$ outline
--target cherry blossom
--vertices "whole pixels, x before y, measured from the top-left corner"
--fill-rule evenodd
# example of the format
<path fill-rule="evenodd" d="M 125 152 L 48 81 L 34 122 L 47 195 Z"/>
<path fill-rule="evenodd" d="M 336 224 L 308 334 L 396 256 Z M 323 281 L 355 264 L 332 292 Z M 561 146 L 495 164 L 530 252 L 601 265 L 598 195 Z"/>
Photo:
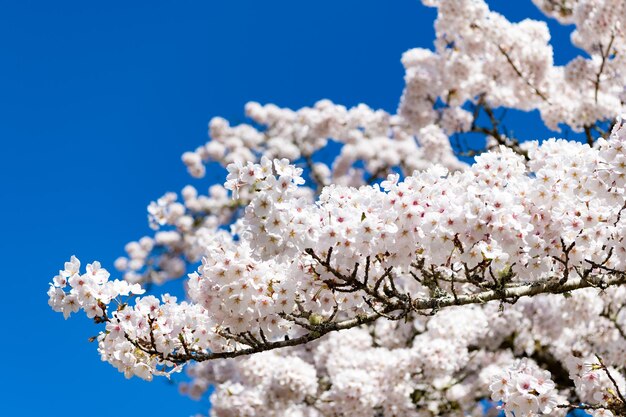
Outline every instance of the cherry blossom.
<path fill-rule="evenodd" d="M 433 49 L 409 49 L 401 58 L 406 80 L 396 115 L 361 104 L 350 108 L 325 100 L 297 110 L 250 102 L 244 110 L 252 123 L 233 125 L 218 116 L 209 122 L 210 141 L 181 156 L 191 176 L 202 178 L 209 169 L 224 169 L 224 182 L 204 190 L 188 185 L 179 194 L 168 192 L 148 206 L 148 220 L 154 234 L 126 244 L 126 255 L 114 261 L 124 280 L 113 280 L 97 261 L 85 266 L 74 256 L 52 280 L 48 289 L 49 305 L 66 318 L 81 311 L 101 329 L 95 339 L 100 357 L 128 377 L 168 377 L 185 367 L 190 378 L 179 388 L 194 399 L 210 394 L 212 416 L 482 416 L 485 400 L 510 416 L 564 415 L 577 408 L 599 417 L 626 416 L 626 193 L 625 63 L 624 2 L 612 0 L 533 1 L 547 16 L 574 27 L 572 42 L 585 53 L 563 66 L 555 65 L 547 24 L 529 19 L 512 23 L 481 0 L 423 0 L 424 4 L 437 9 Z M 558 138 L 521 142 L 502 126 L 501 108 L 538 112 L 546 126 L 555 131 L 565 128 L 581 133 L 578 142 Z M 185 300 L 158 293 L 153 285 L 185 276 Z M 319 156 L 334 149 L 336 155 L 326 158 Z M 469 147 L 464 140 L 481 137 Z"/>

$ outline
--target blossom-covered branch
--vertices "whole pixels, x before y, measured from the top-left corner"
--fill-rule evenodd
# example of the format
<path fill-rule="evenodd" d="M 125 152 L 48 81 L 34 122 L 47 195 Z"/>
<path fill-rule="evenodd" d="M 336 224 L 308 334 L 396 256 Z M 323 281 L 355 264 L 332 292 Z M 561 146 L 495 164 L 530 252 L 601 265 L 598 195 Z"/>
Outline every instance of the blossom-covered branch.
<path fill-rule="evenodd" d="M 81 310 L 103 328 L 97 338 L 99 355 L 129 377 L 169 376 L 189 363 L 192 380 L 182 388 L 196 398 L 215 385 L 211 413 L 217 416 L 328 416 L 347 415 L 404 416 L 483 415 L 478 402 L 489 397 L 510 416 L 523 417 L 541 413 L 561 415 L 576 407 L 602 417 L 625 416 L 624 364 L 626 360 L 626 128 L 619 114 L 625 113 L 626 43 L 621 16 L 626 15 L 626 3 L 614 0 L 534 1 L 542 11 L 561 22 L 575 24 L 573 42 L 587 53 L 562 66 L 554 65 L 547 24 L 529 20 L 513 24 L 479 0 L 423 0 L 438 10 L 434 50 L 413 49 L 404 53 L 405 85 L 397 115 L 363 105 L 348 108 L 324 100 L 298 111 L 250 102 L 245 109 L 253 123 L 233 126 L 220 117 L 210 121 L 210 141 L 182 158 L 192 176 L 203 177 L 207 169 L 226 169 L 225 185 L 213 185 L 205 195 L 189 185 L 180 194 L 168 193 L 147 208 L 155 235 L 126 245 L 127 256 L 115 261 L 126 281 L 108 281 L 109 274 L 95 261 L 81 273 L 79 260 L 73 257 L 53 280 L 48 291 L 50 307 L 66 316 Z M 500 114 L 507 108 L 538 111 L 547 127 L 584 132 L 585 144 L 557 139 L 522 143 L 510 135 Z M 186 300 L 145 294 L 146 286 L 182 276 L 201 260 L 198 270 L 186 276 Z M 477 155 L 471 166 L 457 159 L 463 155 Z M 480 143 L 460 144 L 480 135 Z"/>

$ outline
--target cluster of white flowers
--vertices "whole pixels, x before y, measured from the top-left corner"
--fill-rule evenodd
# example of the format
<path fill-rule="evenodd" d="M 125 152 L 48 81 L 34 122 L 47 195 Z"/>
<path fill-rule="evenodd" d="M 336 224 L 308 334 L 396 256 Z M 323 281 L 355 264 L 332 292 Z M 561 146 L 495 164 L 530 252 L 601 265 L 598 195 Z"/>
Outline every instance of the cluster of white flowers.
<path fill-rule="evenodd" d="M 137 284 L 132 285 L 125 281 L 115 280 L 109 282 L 109 272 L 101 266 L 99 262 L 95 262 L 86 266 L 85 274 L 80 274 L 80 261 L 73 255 L 70 261 L 65 263 L 64 269 L 59 271 L 58 275 L 54 277 L 48 291 L 49 303 L 53 310 L 62 313 L 66 319 L 73 313 L 83 309 L 89 318 L 100 317 L 105 314 L 105 306 L 118 297 L 133 294 L 143 294 L 144 290 Z M 65 290 L 69 287 L 69 291 Z"/>
<path fill-rule="evenodd" d="M 605 368 L 603 364 L 599 362 L 597 358 L 591 358 L 584 360 L 578 357 L 571 356 L 565 361 L 565 365 L 569 371 L 571 379 L 574 381 L 579 398 L 584 402 L 603 405 L 605 406 L 617 397 L 617 391 L 621 392 L 625 392 L 626 382 L 624 378 L 615 368 L 611 367 Z M 599 416 L 608 417 L 612 415 L 611 411 L 605 409 L 600 412 Z"/>
<path fill-rule="evenodd" d="M 337 268 L 349 274 L 357 263 L 363 265 L 366 257 L 379 258 L 372 265 L 371 273 L 379 273 L 390 265 L 406 273 L 418 257 L 425 263 L 417 275 L 435 268 L 440 273 L 451 276 L 466 268 L 479 273 L 487 268 L 497 273 L 511 272 L 521 282 L 575 273 L 589 266 L 588 262 L 601 263 L 607 268 L 624 268 L 624 257 L 616 256 L 624 246 L 621 232 L 626 224 L 626 216 L 620 216 L 625 202 L 623 164 L 626 135 L 617 125 L 610 140 L 600 142 L 598 147 L 553 140 L 530 147 L 528 168 L 522 157 L 505 148 L 479 156 L 471 169 L 451 174 L 439 166 L 400 180 L 398 175 L 391 175 L 383 184 L 356 188 L 332 185 L 324 188 L 318 201 L 312 204 L 291 195 L 301 181 L 293 166 L 288 171 L 286 162 L 275 160 L 277 174 L 273 175 L 270 160 L 255 164 L 231 166 L 227 188 L 235 191 L 244 185 L 256 189 L 241 224 L 240 235 L 250 246 L 255 254 L 265 260 L 286 261 L 292 278 L 305 287 L 309 281 L 324 282 L 332 279 L 330 271 L 304 269 L 307 249 L 321 255 L 331 248 L 337 249 L 333 255 Z"/>
<path fill-rule="evenodd" d="M 176 193 L 167 193 L 156 201 L 151 203 L 148 208 L 150 226 L 156 231 L 154 237 L 145 236 L 138 241 L 128 243 L 125 248 L 127 256 L 118 258 L 115 263 L 116 270 L 124 271 L 124 279 L 131 282 L 148 282 L 161 283 L 170 279 L 181 277 L 187 272 L 187 264 L 200 261 L 205 252 L 206 244 L 217 235 L 229 235 L 220 227 L 231 222 L 238 208 L 247 202 L 245 198 L 237 202 L 232 201 L 226 189 L 221 185 L 214 185 L 209 188 L 207 195 L 199 195 L 195 188 L 189 185 L 182 190 L 183 202 L 179 202 Z"/>
<path fill-rule="evenodd" d="M 270 261 L 260 263 L 252 257 L 250 248 L 244 244 L 229 248 L 224 242 L 217 241 L 210 245 L 207 255 L 200 270 L 201 274 L 195 273 L 190 275 L 188 293 L 190 298 L 210 311 L 214 320 L 231 331 L 237 333 L 255 329 L 262 329 L 268 337 L 275 338 L 287 334 L 289 326 L 278 314 L 292 312 L 296 301 L 296 294 L 299 284 L 290 277 L 283 264 Z"/>
<path fill-rule="evenodd" d="M 139 284 L 130 284 L 126 281 L 114 280 L 110 282 L 108 271 L 95 262 L 86 266 L 86 272 L 81 274 L 79 260 L 73 255 L 71 259 L 53 280 L 48 291 L 50 305 L 54 311 L 62 312 L 66 319 L 73 313 L 83 310 L 87 317 L 93 319 L 97 323 L 105 323 L 105 330 L 98 335 L 98 349 L 103 360 L 109 362 L 129 378 L 135 375 L 150 381 L 153 375 L 167 375 L 174 370 L 178 370 L 175 363 L 161 359 L 153 353 L 157 351 L 166 357 L 178 349 L 216 349 L 220 347 L 214 343 L 215 329 L 210 328 L 209 316 L 203 307 L 185 302 L 178 303 L 175 297 L 163 295 L 162 302 L 154 296 L 147 296 L 138 299 L 133 307 L 128 303 L 131 297 L 145 293 Z"/>
<path fill-rule="evenodd" d="M 331 168 L 324 162 L 310 163 L 309 169 L 313 171 L 311 176 L 322 185 L 333 183 L 357 185 L 364 183 L 364 170 L 355 167 L 356 161 L 362 161 L 368 173 L 384 173 L 394 167 L 401 167 L 407 174 L 428 164 L 441 163 L 453 170 L 465 166 L 454 155 L 448 140 L 439 140 L 432 138 L 433 134 L 429 132 L 413 132 L 400 117 L 391 115 L 381 110 L 374 110 L 363 104 L 350 109 L 323 99 L 312 108 L 306 107 L 296 111 L 280 108 L 271 104 L 263 106 L 254 102 L 246 104 L 246 114 L 257 124 L 265 127 L 262 131 L 245 124 L 232 127 L 223 118 L 214 118 L 210 124 L 211 141 L 192 152 L 184 153 L 183 160 L 193 176 L 204 176 L 204 163 L 210 160 L 220 162 L 225 166 L 233 162 L 258 161 L 261 156 L 297 161 L 309 158 L 317 151 L 325 147 L 330 139 L 343 145 Z"/>
<path fill-rule="evenodd" d="M 575 44 L 590 56 L 579 56 L 564 66 L 554 66 L 549 32 L 546 23 L 527 19 L 513 24 L 498 13 L 489 10 L 486 2 L 471 0 L 428 0 L 423 3 L 438 8 L 438 17 L 435 23 L 436 34 L 435 51 L 420 49 L 408 51 L 403 58 L 406 71 L 406 85 L 399 113 L 410 123 L 418 128 L 438 121 L 448 134 L 469 129 L 472 117 L 462 106 L 468 102 L 475 102 L 478 96 L 492 107 L 506 107 L 524 110 L 538 109 L 547 126 L 556 130 L 561 122 L 576 130 L 593 126 L 598 121 L 609 120 L 624 111 L 626 41 L 623 17 L 626 13 L 626 3 L 620 0 L 556 1 L 533 0 L 548 15 L 577 26 L 571 38 Z M 438 97 L 446 106 L 433 107 L 433 102 Z"/>
<path fill-rule="evenodd" d="M 210 141 L 182 158 L 192 176 L 204 177 L 209 162 L 227 170 L 225 185 L 212 185 L 205 193 L 187 185 L 179 195 L 168 193 L 148 206 L 148 218 L 155 235 L 129 243 L 115 264 L 125 281 L 109 281 L 109 273 L 94 261 L 83 274 L 74 256 L 53 279 L 48 292 L 50 306 L 67 317 L 80 310 L 104 328 L 97 337 L 99 355 L 128 377 L 167 376 L 191 361 L 190 382 L 181 386 L 184 392 L 198 399 L 213 386 L 211 415 L 232 416 L 483 416 L 479 402 L 490 397 L 510 416 L 521 417 L 548 414 L 564 417 L 570 408 L 584 408 L 597 417 L 626 415 L 626 285 L 626 125 L 618 116 L 626 111 L 626 40 L 624 30 L 626 2 L 618 0 L 532 0 L 546 15 L 576 26 L 571 40 L 586 53 L 563 66 L 554 65 L 547 24 L 530 20 L 513 23 L 489 9 L 484 0 L 422 0 L 437 10 L 435 50 L 413 49 L 402 55 L 406 82 L 397 115 L 363 105 L 348 108 L 325 100 L 295 111 L 271 105 L 246 104 L 246 113 L 253 123 L 234 126 L 218 117 L 209 122 Z M 521 144 L 504 133 L 494 112 L 499 107 L 538 111 L 547 126 L 556 130 L 562 124 L 586 133 L 587 144 L 556 139 Z M 182 276 L 201 260 L 197 271 L 188 275 L 185 302 L 170 296 L 144 296 L 139 283 L 159 283 Z M 470 167 L 458 159 L 449 139 L 468 133 L 481 133 L 486 140 L 485 150 Z"/>
<path fill-rule="evenodd" d="M 558 405 L 555 384 L 551 379 L 550 372 L 540 369 L 535 363 L 525 360 L 521 360 L 511 367 L 493 376 L 490 386 L 492 400 L 503 402 L 502 408 L 506 411 L 508 416 L 523 417 L 534 416 L 540 413 L 548 414 Z"/>

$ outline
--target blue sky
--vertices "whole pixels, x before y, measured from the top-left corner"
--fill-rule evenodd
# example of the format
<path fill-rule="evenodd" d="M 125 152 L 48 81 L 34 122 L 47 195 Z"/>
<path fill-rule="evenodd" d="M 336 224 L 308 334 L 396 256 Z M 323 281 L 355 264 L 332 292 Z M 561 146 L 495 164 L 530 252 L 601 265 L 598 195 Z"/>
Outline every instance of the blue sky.
<path fill-rule="evenodd" d="M 204 190 L 217 176 L 195 181 L 188 177 L 179 155 L 205 142 L 208 119 L 219 114 L 234 122 L 244 122 L 243 107 L 248 99 L 292 107 L 307 106 L 324 97 L 350 106 L 362 102 L 394 112 L 401 94 L 403 71 L 399 60 L 402 52 L 414 46 L 431 47 L 435 13 L 416 0 L 376 1 L 372 0 L 260 1 L 255 0 L 94 2 L 13 0 L 0 2 L 0 216 L 0 255 L 4 294 L 0 307 L 3 320 L 0 348 L 2 364 L 0 415 L 85 416 L 97 413 L 124 416 L 185 416 L 207 411 L 208 401 L 197 402 L 179 395 L 176 387 L 161 380 L 151 383 L 128 379 L 100 360 L 94 346 L 86 342 L 98 329 L 86 319 L 76 318 L 66 321 L 47 307 L 46 285 L 70 255 L 75 254 L 85 263 L 98 258 L 111 271 L 113 259 L 122 254 L 124 244 L 147 233 L 146 205 L 167 191 L 178 191 L 189 182 Z M 490 5 L 513 20 L 541 16 L 530 1 L 491 0 Z M 511 120 L 519 136 L 526 139 L 550 136 L 532 116 L 514 115 Z M 552 24 L 557 63 L 564 63 L 576 54 L 567 37 L 571 29 Z"/>

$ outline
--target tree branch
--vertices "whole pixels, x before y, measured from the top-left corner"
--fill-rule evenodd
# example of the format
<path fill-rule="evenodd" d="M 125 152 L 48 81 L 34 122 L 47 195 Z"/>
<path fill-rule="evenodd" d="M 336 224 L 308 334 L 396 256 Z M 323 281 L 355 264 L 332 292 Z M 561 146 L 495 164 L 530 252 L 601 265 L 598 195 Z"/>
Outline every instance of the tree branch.
<path fill-rule="evenodd" d="M 175 353 L 170 355 L 164 355 L 150 348 L 146 348 L 141 341 L 133 341 L 127 336 L 133 345 L 147 353 L 159 356 L 162 360 L 180 364 L 193 360 L 199 362 L 217 359 L 232 358 L 261 352 L 304 344 L 320 338 L 331 332 L 348 329 L 372 322 L 395 311 L 400 311 L 399 319 L 412 311 L 419 313 L 429 310 L 436 310 L 455 305 L 483 304 L 492 301 L 516 300 L 522 297 L 533 296 L 541 294 L 560 294 L 580 289 L 598 286 L 606 287 L 626 284 L 626 274 L 621 273 L 617 275 L 594 279 L 576 277 L 570 278 L 566 281 L 551 279 L 544 280 L 516 287 L 507 287 L 494 290 L 488 290 L 473 294 L 452 296 L 448 294 L 441 297 L 417 298 L 408 303 L 398 300 L 382 306 L 380 311 L 359 315 L 355 317 L 339 321 L 311 324 L 309 332 L 296 338 L 268 342 L 264 341 L 243 349 L 221 352 L 183 352 L 179 350 Z"/>

